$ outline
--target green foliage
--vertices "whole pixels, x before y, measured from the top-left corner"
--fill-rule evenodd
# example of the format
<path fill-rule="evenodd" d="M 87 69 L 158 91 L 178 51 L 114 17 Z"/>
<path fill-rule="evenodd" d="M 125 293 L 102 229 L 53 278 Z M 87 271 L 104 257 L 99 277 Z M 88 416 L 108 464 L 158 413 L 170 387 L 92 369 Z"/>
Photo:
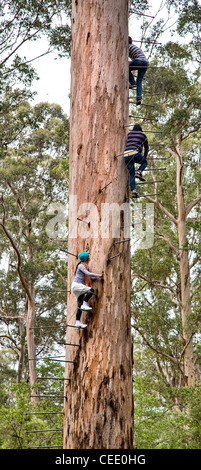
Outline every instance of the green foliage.
<path fill-rule="evenodd" d="M 145 12 L 149 7 L 149 0 L 130 0 L 130 5 L 131 9 L 136 10 L 134 11 L 138 11 Z"/>
<path fill-rule="evenodd" d="M 201 43 L 200 35 L 201 13 L 201 8 L 200 4 L 198 0 L 193 0 L 190 2 L 187 0 L 179 1 L 181 0 L 167 0 L 167 4 L 175 9 L 178 14 L 178 18 L 176 28 L 177 33 L 182 37 L 188 37 L 189 50 L 191 48 L 191 53 L 194 59 L 200 63 L 200 41 Z"/>
<path fill-rule="evenodd" d="M 185 387 L 173 390 L 168 388 L 164 391 L 159 385 L 161 380 L 156 375 L 156 369 L 154 373 L 150 358 L 149 368 L 144 376 L 134 378 L 135 419 L 135 425 L 134 429 L 135 435 L 134 444 L 136 448 L 157 449 L 200 449 L 201 441 L 201 429 L 200 424 L 201 414 L 200 404 L 201 386 L 197 384 L 194 388 L 189 387 Z"/>
<path fill-rule="evenodd" d="M 60 55 L 68 55 L 70 48 L 70 26 L 68 25 L 71 12 L 71 0 L 47 0 L 40 1 L 36 0 L 23 0 L 19 1 L 15 0 L 3 0 L 1 3 L 1 9 L 2 13 L 0 26 L 1 38 L 0 50 L 1 62 L 1 77 L 3 82 L 10 80 L 11 84 L 18 79 L 23 80 L 26 76 L 26 85 L 28 86 L 36 75 L 27 58 L 17 54 L 23 50 L 22 46 L 31 41 L 35 41 L 43 36 L 49 39 L 49 50 L 44 52 L 45 53 L 56 47 Z"/>
<path fill-rule="evenodd" d="M 51 31 L 50 38 L 50 46 L 57 49 L 58 51 L 58 55 L 59 57 L 63 57 L 67 55 L 70 55 L 71 32 L 70 26 L 67 24 L 63 25 L 61 25 L 56 27 Z"/>
<path fill-rule="evenodd" d="M 0 105 L 0 175 L 2 198 L 0 220 L 5 217 L 6 226 L 20 250 L 22 261 L 22 269 L 25 279 L 34 283 L 36 298 L 35 338 L 38 356 L 47 356 L 50 350 L 59 354 L 66 327 L 61 325 L 65 318 L 66 298 L 66 262 L 60 255 L 66 248 L 47 237 L 46 226 L 51 217 L 46 211 L 53 200 L 66 204 L 68 177 L 68 141 L 69 133 L 68 120 L 57 104 L 40 103 L 34 107 L 30 106 L 31 93 L 27 90 L 35 76 L 34 69 L 18 53 L 20 42 L 34 41 L 43 35 L 48 39 L 51 48 L 57 48 L 60 56 L 69 54 L 70 34 L 68 19 L 71 8 L 71 1 L 8 0 L 1 3 L 5 14 L 1 23 L 1 82 L 3 86 Z M 200 448 L 201 442 L 200 422 L 201 418 L 199 382 L 193 387 L 183 387 L 184 381 L 182 366 L 184 344 L 180 308 L 180 274 L 178 264 L 178 234 L 175 226 L 160 209 L 155 208 L 155 235 L 153 248 L 145 250 L 138 250 L 132 258 L 132 320 L 135 337 L 134 360 L 135 448 L 178 449 Z M 151 106 L 143 109 L 143 130 L 149 130 L 150 156 L 167 158 L 163 175 L 164 182 L 159 185 L 160 203 L 177 219 L 176 174 L 176 164 L 170 150 L 177 151 L 178 140 L 182 139 L 184 162 L 184 182 L 183 187 L 186 205 L 196 198 L 201 183 L 200 162 L 200 39 L 199 35 L 200 7 L 197 0 L 191 2 L 166 0 L 167 6 L 175 9 L 178 15 L 177 31 L 182 36 L 189 33 L 192 39 L 185 45 L 170 41 L 157 49 L 149 41 L 157 41 L 166 29 L 170 18 L 143 19 L 141 30 L 148 42 L 145 48 L 151 58 L 150 64 L 159 68 L 149 68 L 143 81 L 145 102 Z M 16 273 L 16 256 L 6 236 L 1 231 L 0 252 L 9 256 L 9 270 L 0 270 L 1 346 L 0 425 L 0 447 L 8 449 L 61 445 L 61 433 L 33 433 L 29 431 L 62 427 L 62 415 L 28 414 L 63 410 L 62 399 L 41 398 L 37 406 L 30 405 L 30 395 L 27 353 L 25 349 L 23 380 L 16 386 L 16 366 L 21 348 L 25 345 L 26 332 L 22 320 L 11 317 L 26 316 L 26 297 Z M 200 298 L 201 251 L 200 236 L 200 206 L 196 205 L 187 220 L 187 242 L 183 248 L 188 251 L 192 266 L 191 275 L 191 311 L 189 322 L 194 335 L 194 352 L 197 365 L 201 367 L 200 321 L 201 317 Z M 40 378 L 35 386 L 41 394 L 63 395 L 63 380 L 55 381 L 44 377 L 63 378 L 63 366 L 44 358 L 37 362 L 37 373 Z M 130 8 L 147 13 L 150 3 L 146 0 L 130 1 Z M 12 84 L 26 77 L 26 90 L 12 89 Z M 141 121 L 142 110 L 134 108 L 137 121 Z M 28 250 L 31 246 L 32 256 L 28 256 Z M 144 119 L 157 119 L 150 123 Z M 141 200 L 145 211 L 146 201 Z M 158 168 L 157 160 L 153 165 Z"/>
<path fill-rule="evenodd" d="M 188 253 L 190 266 L 191 296 L 189 300 L 191 311 L 188 317 L 188 325 L 193 337 L 193 352 L 197 370 L 195 387 L 186 387 L 183 374 L 183 357 L 185 346 L 181 309 L 180 255 L 177 226 L 168 215 L 169 213 L 176 220 L 178 216 L 177 195 L 177 177 L 183 178 L 182 188 L 186 209 L 200 194 L 201 175 L 200 170 L 200 134 L 201 130 L 200 97 L 200 65 L 198 51 L 195 45 L 195 39 L 199 29 L 198 23 L 199 13 L 194 10 L 198 2 L 174 2 L 168 1 L 168 5 L 175 8 L 179 16 L 178 31 L 182 34 L 182 14 L 192 7 L 192 14 L 183 16 L 183 26 L 191 35 L 192 40 L 185 45 L 171 41 L 157 48 L 155 55 L 151 57 L 150 65 L 160 68 L 148 68 L 143 83 L 143 103 L 150 105 L 142 109 L 133 108 L 134 122 L 140 122 L 149 139 L 150 147 L 148 168 L 151 168 L 151 158 L 155 179 L 163 180 L 152 192 L 147 189 L 147 193 L 158 192 L 159 196 L 154 212 L 154 243 L 151 248 L 135 250 L 132 260 L 132 292 L 131 296 L 132 314 L 132 322 L 134 334 L 134 358 L 135 444 L 136 448 L 177 449 L 199 449 L 201 444 L 200 423 L 200 367 L 201 363 L 200 330 L 201 321 L 200 298 L 200 261 L 201 257 L 200 232 L 200 201 L 196 203 L 189 213 L 185 225 L 187 242 L 181 247 Z M 163 22 L 158 21 L 154 30 L 148 20 L 143 22 L 142 36 L 146 34 L 146 39 L 154 40 L 163 29 Z M 177 175 L 177 165 L 175 156 L 182 152 L 183 163 L 182 174 Z M 139 199 L 143 209 L 143 229 L 148 230 L 145 219 L 147 200 Z M 152 181 L 151 173 L 144 173 L 148 181 Z M 162 167 L 167 169 L 160 172 L 154 170 Z M 157 158 L 166 158 L 162 164 Z M 150 44 L 146 49 L 150 51 Z M 132 240 L 136 241 L 137 235 Z"/>
<path fill-rule="evenodd" d="M 170 385 L 167 379 L 169 373 L 167 365 L 164 369 L 166 378 L 162 372 L 162 364 L 165 365 L 165 361 L 158 356 L 140 340 L 140 336 L 136 334 L 134 339 L 135 343 L 135 363 L 133 383 L 134 389 L 135 413 L 134 438 L 134 446 L 139 449 L 199 449 L 201 444 L 201 429 L 200 425 L 201 419 L 200 413 L 201 413 L 200 401 L 201 393 L 201 386 L 198 382 L 194 387 L 178 387 Z"/>
<path fill-rule="evenodd" d="M 199 26 L 201 22 L 201 7 L 198 1 L 199 0 L 193 0 L 190 5 L 189 1 L 184 1 L 182 5 L 182 11 L 180 14 L 178 22 L 177 27 L 178 32 L 182 35 L 188 34 L 189 32 L 193 35 L 197 35 L 199 32 Z"/>
<path fill-rule="evenodd" d="M 0 375 L 1 379 L 0 388 L 0 405 L 5 405 L 9 400 L 10 395 L 9 390 L 12 384 L 16 382 L 16 371 L 14 367 L 14 365 L 16 361 L 16 356 L 12 351 L 12 350 L 1 349 L 0 354 Z"/>
<path fill-rule="evenodd" d="M 2 135 L 4 140 L 1 147 L 3 159 L 0 168 L 1 189 L 3 196 L 0 212 L 1 222 L 5 211 L 5 225 L 21 256 L 21 271 L 27 284 L 32 283 L 35 288 L 36 314 L 36 325 L 44 326 L 49 325 L 55 326 L 55 330 L 42 330 L 42 338 L 36 335 L 36 345 L 44 343 L 44 351 L 53 346 L 57 340 L 61 339 L 62 331 L 57 328 L 64 321 L 66 312 L 66 286 L 67 270 L 66 259 L 62 256 L 63 244 L 49 238 L 46 231 L 47 224 L 53 216 L 48 214 L 48 209 L 52 202 L 60 202 L 64 207 L 67 202 L 68 172 L 68 141 L 69 127 L 68 120 L 59 106 L 55 104 L 40 103 L 33 107 L 24 99 L 24 92 L 7 88 L 7 99 L 2 110 Z M 0 305 L 2 316 L 2 333 L 0 341 L 3 347 L 12 347 L 16 354 L 17 361 L 20 348 L 24 342 L 25 333 L 22 318 L 26 321 L 27 298 L 16 269 L 16 252 L 0 226 L 1 236 L 0 243 L 1 255 L 9 257 L 9 268 L 0 270 Z M 28 361 L 26 356 L 24 374 L 25 378 L 27 375 Z M 17 321 L 17 316 L 21 317 L 20 325 Z"/>

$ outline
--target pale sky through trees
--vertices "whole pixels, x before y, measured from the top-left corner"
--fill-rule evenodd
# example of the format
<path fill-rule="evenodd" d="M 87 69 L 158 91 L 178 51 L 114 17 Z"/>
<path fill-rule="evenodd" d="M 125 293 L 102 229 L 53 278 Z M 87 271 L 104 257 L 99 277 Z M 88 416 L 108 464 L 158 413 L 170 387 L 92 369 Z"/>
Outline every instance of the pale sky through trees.
<path fill-rule="evenodd" d="M 70 102 L 69 98 L 70 90 L 70 59 L 64 58 L 57 58 L 57 53 L 55 52 L 37 59 L 33 62 L 33 66 L 37 71 L 40 78 L 38 81 L 34 81 L 33 86 L 33 90 L 37 92 L 34 102 L 35 103 L 42 101 L 54 102 L 62 106 L 65 113 L 69 116 L 70 108 Z M 142 23 L 142 17 L 138 15 L 132 15 L 129 21 L 129 33 L 133 38 L 140 39 L 141 33 L 140 27 Z M 37 49 L 37 55 L 44 52 L 47 48 L 47 41 L 44 39 L 30 44 L 26 49 L 26 54 L 31 57 L 34 57 Z M 150 3 L 150 7 L 147 13 L 153 16 L 165 2 L 160 0 L 155 0 Z M 173 41 L 176 40 L 175 35 L 171 38 L 169 30 L 164 34 L 162 40 L 160 37 L 160 42 L 165 42 L 170 39 Z M 157 20 L 162 17 L 166 20 L 167 12 L 165 8 L 157 15 Z M 174 15 L 168 24 L 171 25 L 176 21 L 176 16 Z M 144 17 L 145 20 L 152 20 L 148 17 Z M 173 14 L 173 8 L 172 10 L 172 16 Z"/>

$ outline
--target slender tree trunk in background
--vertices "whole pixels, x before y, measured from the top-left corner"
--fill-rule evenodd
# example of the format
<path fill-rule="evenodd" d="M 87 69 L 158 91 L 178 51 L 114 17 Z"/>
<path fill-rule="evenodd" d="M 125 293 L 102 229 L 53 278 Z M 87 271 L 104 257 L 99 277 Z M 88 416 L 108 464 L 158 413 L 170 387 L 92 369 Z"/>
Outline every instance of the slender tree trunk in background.
<path fill-rule="evenodd" d="M 37 381 L 36 362 L 35 357 L 36 353 L 35 342 L 34 323 L 35 319 L 35 293 L 34 282 L 32 272 L 28 276 L 28 283 L 27 281 L 29 294 L 27 297 L 27 340 L 28 358 L 33 360 L 29 360 L 29 376 L 31 388 Z M 33 261 L 33 251 L 32 247 L 31 238 L 32 228 L 31 221 L 27 220 L 26 235 L 28 241 L 27 252 L 27 257 L 30 263 L 34 262 Z M 31 390 L 31 395 L 35 395 L 30 399 L 34 404 L 38 402 L 37 392 L 36 388 Z"/>
<path fill-rule="evenodd" d="M 20 247 L 16 245 L 14 240 L 9 232 L 4 223 L 0 225 L 2 225 L 3 229 L 13 248 L 17 256 L 17 263 L 16 265 L 17 273 L 23 289 L 26 294 L 26 310 L 27 314 L 26 319 L 27 346 L 28 353 L 29 367 L 29 378 L 31 386 L 32 386 L 36 383 L 37 379 L 35 355 L 35 340 L 34 333 L 35 307 L 35 294 L 34 281 L 32 273 L 30 272 L 26 280 L 21 270 L 22 259 L 20 252 Z M 27 258 L 31 265 L 33 261 L 33 253 L 31 240 L 31 236 L 32 230 L 31 221 L 27 220 L 26 223 L 26 237 L 28 241 L 27 252 Z M 19 364 L 17 381 L 19 382 L 21 376 L 23 364 L 23 343 L 21 343 L 20 360 Z M 38 397 L 34 397 L 30 400 L 37 403 Z M 23 335 L 23 328 L 22 324 L 20 328 Z M 33 390 L 35 395 L 37 394 L 37 390 Z"/>
<path fill-rule="evenodd" d="M 20 383 L 22 379 L 23 375 L 24 366 L 25 350 L 25 323 L 23 319 L 19 319 L 18 322 L 20 335 L 20 339 L 21 343 L 20 342 L 19 356 L 19 360 L 17 378 L 17 383 Z"/>
<path fill-rule="evenodd" d="M 36 383 L 37 379 L 37 374 L 35 368 L 36 368 L 35 353 L 36 353 L 35 348 L 34 328 L 35 310 L 35 306 L 34 295 L 32 300 L 28 299 L 28 304 L 27 325 L 27 341 L 28 357 L 31 359 L 35 359 L 33 360 L 29 360 L 29 378 L 31 387 Z M 38 397 L 34 397 L 30 399 L 34 403 L 38 401 Z M 33 389 L 32 388 L 31 395 L 35 395 L 37 394 L 37 390 Z"/>
<path fill-rule="evenodd" d="M 132 357 L 130 307 L 130 246 L 129 241 L 115 245 L 115 241 L 125 240 L 124 223 L 128 206 L 128 176 L 122 157 L 114 158 L 123 152 L 126 140 L 126 126 L 128 120 L 128 0 L 92 0 L 87 2 L 73 0 L 72 5 L 71 98 L 69 205 L 69 232 L 68 251 L 77 255 L 82 251 L 89 250 L 91 257 L 89 267 L 90 271 L 98 273 L 104 272 L 104 282 L 98 281 L 92 282 L 96 295 L 90 301 L 94 311 L 82 314 L 81 320 L 88 323 L 87 329 L 83 330 L 67 327 L 66 343 L 80 344 L 80 348 L 73 346 L 66 346 L 66 359 L 76 361 L 76 364 L 66 363 L 65 377 L 71 380 L 65 382 L 65 394 L 67 398 L 64 403 L 64 448 L 90 449 L 133 448 L 133 402 L 132 379 Z M 120 232 L 117 237 L 112 233 L 111 214 L 109 228 L 101 233 L 101 223 L 107 215 L 108 204 L 116 203 L 112 215 L 124 202 L 126 210 L 121 214 L 119 222 Z M 67 324 L 75 325 L 76 301 L 72 292 L 68 297 Z M 75 268 L 78 261 L 74 256 L 68 255 L 68 290 L 73 280 Z M 90 227 L 78 220 L 77 217 L 90 222 Z M 88 202 L 88 206 L 81 205 Z"/>
<path fill-rule="evenodd" d="M 192 387 L 195 383 L 195 360 L 193 352 L 193 340 L 192 329 L 189 323 L 189 318 L 191 311 L 191 300 L 190 277 L 189 254 L 188 250 L 186 246 L 187 241 L 186 228 L 186 211 L 184 199 L 183 180 L 183 167 L 182 144 L 181 140 L 178 144 L 177 153 L 177 192 L 178 214 L 178 219 L 177 224 L 179 244 L 180 254 L 179 260 L 180 266 L 181 297 L 181 313 L 184 342 L 184 353 L 183 357 L 184 361 L 184 372 L 185 384 Z"/>

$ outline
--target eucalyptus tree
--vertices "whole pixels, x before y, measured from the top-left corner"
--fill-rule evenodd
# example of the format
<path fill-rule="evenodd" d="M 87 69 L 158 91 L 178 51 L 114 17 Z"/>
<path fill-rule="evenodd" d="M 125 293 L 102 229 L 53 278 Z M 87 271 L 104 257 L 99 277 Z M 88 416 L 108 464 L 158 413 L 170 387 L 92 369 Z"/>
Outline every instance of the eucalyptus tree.
<path fill-rule="evenodd" d="M 11 85 L 15 84 L 17 81 L 26 79 L 26 84 L 30 83 L 36 74 L 31 64 L 33 60 L 50 52 L 57 50 L 59 55 L 68 55 L 70 46 L 70 31 L 69 20 L 71 12 L 71 0 L 44 0 L 40 1 L 36 0 L 1 0 L 1 9 L 0 26 L 1 32 L 0 55 L 0 69 L 1 83 L 7 83 L 8 79 Z M 38 52 L 32 57 L 26 57 L 24 46 L 33 41 L 36 43 L 41 37 L 46 38 L 48 46 L 44 46 L 44 50 Z"/>
<path fill-rule="evenodd" d="M 100 221 L 102 203 L 106 207 L 114 201 L 118 209 L 127 199 L 127 177 L 122 160 L 114 157 L 123 151 L 126 136 L 125 127 L 128 117 L 128 73 L 127 42 L 128 2 L 123 0 L 112 1 L 95 0 L 82 3 L 74 0 L 72 10 L 72 39 L 71 58 L 72 62 L 70 139 L 69 166 L 69 197 L 72 201 L 69 205 L 69 251 L 76 256 L 81 251 L 89 250 L 91 255 L 91 271 L 100 273 L 104 270 L 104 282 L 97 284 L 97 294 L 93 300 L 94 313 L 88 324 L 87 330 L 81 339 L 81 351 L 66 347 L 66 358 L 77 362 L 73 370 L 72 363 L 66 365 L 66 377 L 72 379 L 65 384 L 65 393 L 68 398 L 65 403 L 64 432 L 64 448 L 133 448 L 132 352 L 131 347 L 130 302 L 130 255 L 129 240 L 120 244 L 118 253 L 114 242 L 116 237 L 109 226 L 102 235 L 97 219 Z M 89 211 L 90 223 L 90 230 L 83 232 L 80 223 L 76 234 L 76 203 L 78 210 L 85 207 L 81 220 Z M 68 301 L 67 323 L 71 325 L 76 307 L 73 296 L 69 294 Z M 75 256 L 70 256 L 68 267 L 68 291 L 73 280 L 76 263 Z M 77 343 L 79 332 L 71 328 L 67 328 L 67 343 Z M 124 237 L 122 228 L 116 238 Z"/>
<path fill-rule="evenodd" d="M 0 242 L 2 254 L 6 254 L 9 261 L 7 268 L 1 271 L 1 318 L 8 327 L 9 333 L 5 333 L 4 340 L 8 341 L 19 355 L 18 382 L 25 373 L 24 361 L 29 359 L 29 379 L 32 386 L 36 381 L 36 375 L 35 362 L 36 356 L 34 326 L 35 316 L 46 324 L 51 320 L 55 324 L 63 318 L 63 311 L 65 304 L 66 285 L 65 281 L 66 263 L 61 256 L 62 243 L 58 242 L 55 238 L 58 234 L 53 230 L 52 241 L 48 236 L 47 226 L 49 221 L 56 209 L 53 203 L 62 204 L 64 208 L 67 201 L 67 184 L 68 120 L 58 105 L 45 103 L 41 103 L 33 107 L 26 101 L 21 101 L 17 106 L 10 105 L 9 112 L 5 114 L 2 126 L 7 122 L 5 139 L 6 143 L 2 147 L 2 158 L 0 167 L 1 181 L 1 211 L 0 222 L 1 238 Z M 27 339 L 27 352 L 25 346 L 25 334 Z M 10 95 L 14 94 L 10 89 Z M 63 229 L 65 231 L 65 223 Z"/>
<path fill-rule="evenodd" d="M 149 295 L 145 295 L 145 300 L 139 309 L 137 292 L 133 301 L 139 315 L 136 312 L 136 327 L 147 343 L 157 354 L 157 361 L 163 375 L 172 385 L 179 384 L 193 385 L 200 380 L 200 361 L 198 352 L 200 312 L 199 306 L 200 270 L 200 245 L 199 241 L 201 192 L 200 187 L 200 131 L 201 127 L 200 98 L 200 85 L 197 73 L 190 73 L 189 66 L 192 56 L 187 46 L 182 46 L 172 43 L 167 43 L 157 55 L 158 61 L 151 63 L 164 68 L 150 70 L 147 76 L 147 90 L 151 91 L 149 101 L 155 108 L 146 112 L 145 116 L 157 117 L 159 123 L 152 123 L 149 129 L 153 132 L 162 130 L 161 143 L 157 147 L 156 135 L 150 138 L 151 149 L 150 156 L 150 168 L 155 190 L 155 197 L 146 197 L 155 206 L 155 239 L 154 246 L 150 249 L 145 249 L 143 254 L 138 252 L 134 261 L 134 276 L 141 279 L 140 284 L 136 283 L 136 291 L 140 290 L 140 299 L 142 294 L 141 288 L 146 290 L 150 286 Z M 166 169 L 162 174 L 165 182 L 157 184 L 157 158 L 164 158 Z M 164 361 L 164 365 L 160 366 L 160 360 Z"/>

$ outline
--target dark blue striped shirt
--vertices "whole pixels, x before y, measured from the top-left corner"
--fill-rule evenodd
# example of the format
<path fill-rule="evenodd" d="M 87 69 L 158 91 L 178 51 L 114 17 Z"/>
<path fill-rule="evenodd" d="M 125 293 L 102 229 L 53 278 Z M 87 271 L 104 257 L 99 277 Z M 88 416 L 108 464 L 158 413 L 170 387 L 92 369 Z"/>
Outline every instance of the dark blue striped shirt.
<path fill-rule="evenodd" d="M 148 62 L 148 61 L 143 51 L 138 47 L 132 44 L 130 44 L 128 49 L 129 51 L 129 57 L 133 60 L 143 60 Z"/>
<path fill-rule="evenodd" d="M 141 131 L 135 131 L 133 130 L 129 132 L 127 138 L 127 142 L 126 147 L 124 151 L 125 152 L 132 150 L 135 150 L 141 153 L 142 153 L 143 148 L 144 146 L 144 157 L 146 158 L 148 154 L 149 148 L 148 141 L 146 135 Z"/>

